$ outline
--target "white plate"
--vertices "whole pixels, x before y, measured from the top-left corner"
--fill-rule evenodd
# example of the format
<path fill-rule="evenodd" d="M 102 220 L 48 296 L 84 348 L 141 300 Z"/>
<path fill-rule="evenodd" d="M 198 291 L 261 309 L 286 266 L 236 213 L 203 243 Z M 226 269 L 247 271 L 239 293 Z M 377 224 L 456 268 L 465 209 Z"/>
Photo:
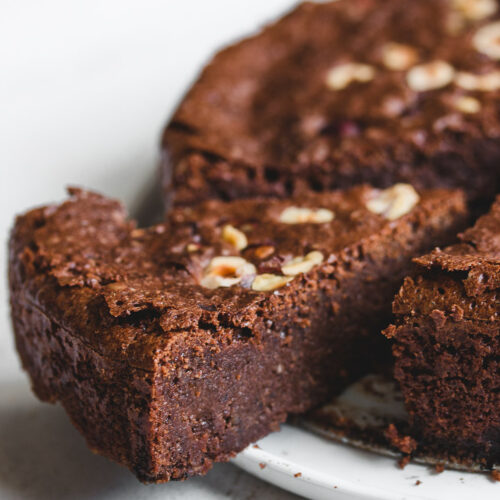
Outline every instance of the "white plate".
<path fill-rule="evenodd" d="M 314 499 L 404 500 L 447 500 L 496 499 L 500 498 L 500 484 L 492 481 L 487 473 L 471 473 L 448 470 L 438 474 L 430 467 L 410 463 L 403 471 L 398 467 L 395 459 L 364 451 L 325 439 L 305 430 L 289 425 L 283 425 L 281 431 L 268 436 L 257 443 L 258 448 L 253 445 L 249 446 L 234 459 L 234 463 L 258 477 L 297 494 Z"/>
<path fill-rule="evenodd" d="M 122 199 L 133 212 L 142 205 L 155 178 L 159 134 L 163 125 L 203 63 L 217 47 L 245 34 L 292 6 L 295 0 L 254 0 L 250 2 L 191 0 L 180 2 L 157 0 L 102 0 L 98 2 L 69 2 L 65 0 L 2 2 L 0 21 L 0 158 L 0 447 L 0 499 L 91 499 L 263 498 L 262 489 L 249 490 L 248 482 L 233 477 L 228 467 L 218 467 L 205 478 L 195 478 L 186 482 L 152 486 L 139 485 L 130 473 L 100 457 L 92 456 L 60 408 L 41 404 L 30 394 L 15 355 L 8 316 L 6 281 L 6 239 L 15 214 L 32 206 L 61 199 L 65 185 L 78 184 Z M 261 478 L 310 498 L 367 498 L 477 498 L 481 500 L 500 496 L 500 485 L 493 485 L 486 476 L 447 471 L 438 477 L 425 467 L 412 465 L 400 472 L 393 460 L 333 443 L 301 430 L 284 425 L 283 430 L 260 441 L 261 450 L 249 447 L 234 460 L 238 465 Z M 414 487 L 417 478 L 424 483 Z"/>

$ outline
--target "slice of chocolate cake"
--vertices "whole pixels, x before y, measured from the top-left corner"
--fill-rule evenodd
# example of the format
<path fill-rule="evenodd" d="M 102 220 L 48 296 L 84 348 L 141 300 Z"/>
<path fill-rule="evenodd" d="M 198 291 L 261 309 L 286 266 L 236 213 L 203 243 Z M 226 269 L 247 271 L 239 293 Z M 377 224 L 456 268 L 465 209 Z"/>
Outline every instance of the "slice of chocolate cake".
<path fill-rule="evenodd" d="M 257 195 L 284 197 L 305 192 L 349 187 L 364 182 L 385 188 L 397 182 L 408 182 L 417 187 L 462 187 L 474 201 L 492 200 L 498 190 L 500 175 L 500 67 L 500 15 L 497 0 L 340 0 L 335 2 L 305 3 L 255 36 L 230 47 L 216 55 L 187 94 L 164 133 L 162 170 L 167 198 L 177 204 L 191 204 L 207 198 L 232 199 Z"/>
<path fill-rule="evenodd" d="M 461 243 L 441 250 L 437 249 L 425 256 L 417 259 L 418 273 L 415 278 L 407 278 L 393 305 L 397 320 L 396 325 L 386 329 L 386 335 L 394 339 L 395 375 L 401 386 L 419 449 L 453 461 L 478 462 L 488 466 L 500 463 L 500 304 L 499 300 L 500 282 L 500 197 L 498 197 L 490 212 L 478 220 L 475 226 L 461 235 Z"/>
<path fill-rule="evenodd" d="M 304 412 L 328 398 L 387 354 L 388 344 L 379 331 L 390 322 L 390 304 L 414 256 L 432 248 L 436 241 L 446 242 L 463 227 L 466 214 L 462 193 L 442 190 L 416 192 L 410 185 L 398 185 L 383 191 L 364 186 L 345 192 L 326 193 L 285 200 L 260 199 L 227 203 L 212 201 L 195 208 L 173 210 L 167 222 L 147 229 L 136 229 L 117 202 L 75 189 L 70 200 L 60 205 L 36 209 L 18 218 L 10 240 L 10 280 L 12 315 L 18 349 L 37 395 L 45 401 L 60 401 L 93 449 L 131 468 L 142 481 L 164 481 L 206 472 L 214 461 L 226 460 L 253 441 L 278 428 L 290 413 Z"/>

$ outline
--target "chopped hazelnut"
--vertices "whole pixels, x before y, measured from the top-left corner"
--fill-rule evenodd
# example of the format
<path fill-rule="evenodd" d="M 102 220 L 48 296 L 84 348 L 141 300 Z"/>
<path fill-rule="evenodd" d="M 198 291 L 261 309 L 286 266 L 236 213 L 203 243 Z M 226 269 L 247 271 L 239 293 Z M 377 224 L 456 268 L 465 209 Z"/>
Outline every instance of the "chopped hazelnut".
<path fill-rule="evenodd" d="M 292 277 L 283 276 L 271 274 L 262 274 L 256 276 L 252 284 L 252 290 L 257 291 L 271 291 L 283 287 L 293 279 Z"/>
<path fill-rule="evenodd" d="M 455 74 L 455 70 L 451 65 L 444 61 L 436 60 L 425 64 L 414 66 L 407 74 L 407 82 L 409 87 L 416 92 L 423 92 L 444 87 L 452 82 Z"/>
<path fill-rule="evenodd" d="M 413 187 L 408 184 L 399 183 L 387 189 L 378 192 L 378 194 L 367 202 L 366 206 L 368 210 L 374 213 L 382 215 L 389 220 L 394 220 L 410 212 L 419 201 L 420 197 Z"/>
<path fill-rule="evenodd" d="M 372 66 L 365 64 L 350 62 L 335 66 L 328 71 L 326 78 L 326 86 L 332 90 L 341 90 L 345 88 L 355 81 L 360 82 L 367 82 L 373 79 L 375 75 L 375 70 Z"/>
<path fill-rule="evenodd" d="M 455 75 L 455 84 L 459 87 L 471 91 L 481 91 L 485 92 L 494 91 L 500 89 L 500 70 L 495 70 L 479 75 L 466 72 L 460 72 Z"/>
<path fill-rule="evenodd" d="M 228 224 L 224 226 L 222 232 L 222 236 L 223 240 L 235 247 L 238 250 L 242 250 L 247 247 L 248 241 L 246 235 L 241 231 L 231 225 Z"/>
<path fill-rule="evenodd" d="M 121 282 L 112 282 L 114 283 L 109 283 L 107 286 L 108 289 L 114 291 L 119 291 L 123 290 L 127 288 L 126 284 Z"/>
<path fill-rule="evenodd" d="M 326 223 L 332 221 L 334 218 L 334 213 L 330 210 L 322 208 L 316 210 L 307 208 L 295 207 L 288 207 L 280 214 L 280 222 L 288 224 L 318 223 Z"/>
<path fill-rule="evenodd" d="M 454 11 L 450 11 L 446 19 L 446 24 L 445 26 L 447 31 L 450 35 L 454 36 L 458 35 L 463 32 L 463 31 L 466 26 L 466 22 L 464 16 L 460 12 Z"/>
<path fill-rule="evenodd" d="M 186 250 L 190 253 L 192 253 L 197 251 L 200 249 L 200 245 L 196 243 L 190 243 L 186 245 Z"/>
<path fill-rule="evenodd" d="M 284 275 L 290 276 L 294 276 L 300 273 L 306 273 L 311 270 L 314 266 L 318 265 L 323 262 L 324 258 L 322 253 L 318 251 L 313 251 L 302 257 L 296 257 L 286 264 L 284 264 L 281 268 Z"/>
<path fill-rule="evenodd" d="M 486 55 L 492 59 L 496 60 L 500 59 L 500 21 L 490 23 L 480 28 L 475 34 L 472 41 L 476 50 Z"/>
<path fill-rule="evenodd" d="M 205 270 L 204 275 L 201 281 L 201 285 L 210 289 L 215 289 L 221 287 L 229 287 L 241 282 L 244 277 L 251 276 L 256 274 L 256 270 L 255 266 L 241 257 L 233 256 L 219 256 L 213 258 Z"/>
<path fill-rule="evenodd" d="M 478 21 L 486 18 L 494 14 L 498 8 L 496 0 L 453 0 L 452 6 L 466 19 L 472 21 Z"/>
<path fill-rule="evenodd" d="M 143 237 L 146 233 L 146 232 L 144 229 L 140 228 L 136 228 L 131 231 L 131 236 L 134 238 L 139 238 Z"/>
<path fill-rule="evenodd" d="M 264 246 L 260 246 L 256 248 L 254 252 L 256 257 L 261 260 L 265 259 L 269 257 L 274 253 L 275 249 L 273 246 L 270 246 L 266 245 Z"/>
<path fill-rule="evenodd" d="M 454 106 L 457 110 L 467 114 L 471 114 L 476 113 L 481 109 L 481 103 L 476 99 L 472 97 L 468 96 L 461 96 L 455 101 Z"/>
<path fill-rule="evenodd" d="M 383 46 L 382 51 L 382 60 L 385 66 L 390 69 L 396 71 L 402 71 L 408 69 L 416 63 L 418 59 L 418 53 L 413 47 L 393 42 L 390 42 Z"/>

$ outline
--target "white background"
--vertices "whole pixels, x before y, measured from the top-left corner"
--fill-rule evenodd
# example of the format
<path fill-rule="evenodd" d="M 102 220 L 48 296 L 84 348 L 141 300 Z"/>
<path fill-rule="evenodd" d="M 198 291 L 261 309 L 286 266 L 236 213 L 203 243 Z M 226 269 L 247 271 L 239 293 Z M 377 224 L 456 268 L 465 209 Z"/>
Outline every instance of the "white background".
<path fill-rule="evenodd" d="M 157 486 L 142 486 L 124 469 L 88 451 L 82 439 L 69 423 L 61 408 L 40 403 L 31 394 L 13 348 L 8 312 L 6 286 L 6 242 L 15 214 L 37 205 L 62 199 L 66 185 L 81 185 L 123 199 L 133 214 L 141 211 L 153 195 L 160 131 L 190 83 L 215 49 L 253 31 L 294 4 L 288 0 L 157 0 L 92 0 L 0 0 L 0 290 L 0 499 L 103 498 L 292 498 L 288 494 L 261 483 L 230 465 L 219 465 L 205 478 Z"/>

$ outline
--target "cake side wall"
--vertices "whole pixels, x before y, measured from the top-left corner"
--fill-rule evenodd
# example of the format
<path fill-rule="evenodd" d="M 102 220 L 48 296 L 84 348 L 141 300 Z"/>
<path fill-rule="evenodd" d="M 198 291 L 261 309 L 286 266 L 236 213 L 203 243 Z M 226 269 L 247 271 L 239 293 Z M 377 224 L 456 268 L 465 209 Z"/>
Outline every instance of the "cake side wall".
<path fill-rule="evenodd" d="M 448 275 L 445 280 L 437 274 L 416 282 L 408 279 L 395 302 L 397 310 L 399 303 L 406 302 L 407 314 L 398 314 L 396 328 L 391 334 L 394 338 L 395 376 L 401 387 L 411 420 L 412 434 L 417 438 L 420 452 L 429 452 L 447 459 L 467 463 L 479 462 L 486 466 L 500 463 L 500 325 L 494 314 L 490 320 L 467 318 L 478 304 L 495 304 L 495 294 L 489 292 L 468 302 L 460 279 L 455 279 L 453 289 Z M 435 308 L 430 307 L 424 312 L 420 311 L 418 303 L 422 296 L 427 297 L 428 304 L 435 304 Z M 430 289 L 436 292 L 434 296 L 429 294 Z M 419 297 L 414 300 L 412 309 L 412 297 Z M 457 295 L 457 290 L 461 290 L 461 296 Z"/>
<path fill-rule="evenodd" d="M 500 160 L 500 148 L 487 138 L 473 140 L 469 145 L 469 155 L 479 162 L 470 165 L 456 152 L 443 152 L 416 160 L 413 152 L 408 151 L 406 162 L 398 158 L 388 159 L 382 168 L 371 168 L 369 158 L 364 163 L 361 159 L 354 166 L 346 160 L 341 164 L 316 164 L 267 167 L 263 165 L 246 163 L 239 159 L 223 158 L 208 154 L 201 150 L 175 153 L 169 142 L 176 142 L 176 134 L 172 134 L 172 138 L 165 141 L 160 167 L 164 196 L 167 205 L 188 206 L 212 199 L 225 200 L 234 200 L 260 196 L 284 198 L 290 196 L 299 196 L 310 191 L 324 191 L 349 188 L 365 183 L 381 188 L 386 188 L 398 182 L 410 182 L 416 189 L 433 188 L 461 188 L 468 192 L 471 199 L 481 209 L 492 200 L 500 182 L 495 170 Z M 390 149 L 381 149 L 379 155 L 390 158 L 393 153 Z M 410 165 L 417 165 L 410 175 L 404 167 Z"/>
<path fill-rule="evenodd" d="M 35 394 L 43 401 L 60 402 L 77 428 L 83 435 L 91 449 L 135 470 L 138 475 L 149 469 L 150 457 L 147 433 L 149 418 L 149 398 L 150 382 L 140 373 L 135 373 L 125 366 L 111 362 L 90 349 L 79 340 L 52 321 L 37 308 L 13 295 L 12 302 L 12 312 L 16 346 L 24 368 L 28 372 Z"/>
<path fill-rule="evenodd" d="M 20 219 L 11 236 L 10 243 L 9 277 L 11 316 L 16 346 L 24 368 L 28 374 L 35 394 L 43 401 L 53 403 L 60 402 L 77 428 L 83 435 L 91 449 L 133 469 L 139 477 L 147 475 L 144 471 L 149 469 L 151 464 L 149 436 L 150 432 L 149 422 L 151 383 L 152 376 L 142 370 L 132 368 L 125 363 L 106 358 L 88 346 L 75 333 L 63 328 L 52 315 L 37 303 L 37 296 L 44 293 L 44 285 L 36 279 L 26 248 L 30 248 L 26 238 L 34 220 Z"/>

